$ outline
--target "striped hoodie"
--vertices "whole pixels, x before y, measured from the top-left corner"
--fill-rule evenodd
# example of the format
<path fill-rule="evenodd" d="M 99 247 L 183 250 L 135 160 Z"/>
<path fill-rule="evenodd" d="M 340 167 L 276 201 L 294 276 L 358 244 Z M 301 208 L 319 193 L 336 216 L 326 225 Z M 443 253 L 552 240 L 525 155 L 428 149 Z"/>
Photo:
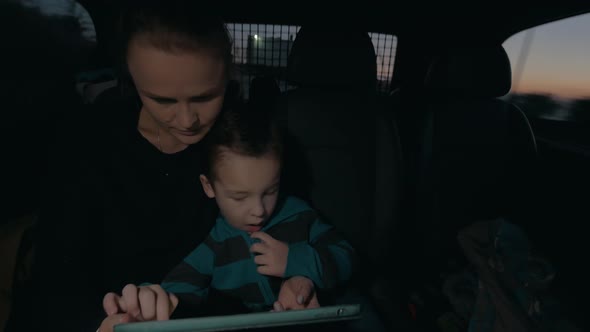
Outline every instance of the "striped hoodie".
<path fill-rule="evenodd" d="M 161 285 L 166 291 L 177 295 L 182 302 L 198 305 L 203 304 L 211 288 L 241 300 L 243 304 L 254 311 L 268 310 L 276 300 L 283 278 L 265 276 L 258 273 L 254 258 L 255 254 L 250 252 L 250 246 L 260 240 L 249 237 L 248 233 L 232 227 L 221 215 L 208 237 L 177 266 L 167 275 Z M 351 278 L 355 256 L 353 248 L 337 234 L 333 227 L 320 221 L 315 211 L 303 201 L 294 197 L 287 197 L 277 204 L 276 212 L 261 230 L 277 240 L 288 243 L 289 249 L 287 264 L 284 279 L 296 276 L 303 276 L 312 280 L 318 289 L 328 289 L 347 281 Z"/>

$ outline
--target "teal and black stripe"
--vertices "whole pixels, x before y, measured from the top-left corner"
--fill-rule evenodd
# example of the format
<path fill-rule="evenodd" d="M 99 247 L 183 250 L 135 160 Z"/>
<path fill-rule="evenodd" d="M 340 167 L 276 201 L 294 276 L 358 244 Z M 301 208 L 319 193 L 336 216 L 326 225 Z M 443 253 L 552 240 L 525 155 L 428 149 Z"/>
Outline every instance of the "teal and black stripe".
<path fill-rule="evenodd" d="M 221 216 L 206 240 L 185 258 L 183 262 L 167 275 L 161 286 L 169 292 L 176 293 L 181 300 L 194 304 L 202 304 L 210 288 L 240 300 L 252 310 L 267 310 L 277 298 L 283 278 L 263 276 L 258 273 L 250 248 L 255 242 L 248 234 L 232 227 Z M 350 279 L 356 257 L 352 247 L 340 237 L 333 227 L 320 221 L 317 214 L 304 202 L 296 198 L 288 197 L 276 207 L 278 211 L 261 230 L 274 238 L 289 245 L 287 268 L 284 277 L 303 276 L 311 279 L 318 288 L 332 288 Z"/>
<path fill-rule="evenodd" d="M 215 267 L 227 265 L 232 263 L 250 258 L 249 246 L 244 240 L 242 236 L 239 235 L 226 239 L 222 242 L 217 242 L 211 241 L 206 242 L 212 249 L 213 252 L 215 252 Z"/>
<path fill-rule="evenodd" d="M 181 283 L 204 285 L 210 284 L 212 279 L 210 274 L 204 274 L 200 272 L 190 265 L 187 262 L 183 261 L 165 277 L 163 283 L 168 283 L 172 282 Z"/>
<path fill-rule="evenodd" d="M 262 303 L 266 304 L 266 302 L 258 284 L 259 283 L 248 283 L 232 289 L 219 289 L 219 291 L 228 295 L 232 297 L 238 298 L 247 303 Z"/>
<path fill-rule="evenodd" d="M 311 210 L 307 210 L 300 213 L 287 220 L 268 229 L 267 233 L 277 240 L 291 244 L 291 243 L 306 242 L 309 240 L 310 236 L 311 225 L 318 219 L 315 211 Z"/>

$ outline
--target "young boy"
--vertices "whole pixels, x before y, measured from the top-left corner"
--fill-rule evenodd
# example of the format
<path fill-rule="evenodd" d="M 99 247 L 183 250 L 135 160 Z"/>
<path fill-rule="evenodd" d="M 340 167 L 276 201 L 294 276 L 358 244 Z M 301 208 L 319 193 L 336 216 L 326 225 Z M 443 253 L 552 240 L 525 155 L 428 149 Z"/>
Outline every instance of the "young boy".
<path fill-rule="evenodd" d="M 332 226 L 322 223 L 314 210 L 301 200 L 279 194 L 283 145 L 277 128 L 263 115 L 247 109 L 224 111 L 206 139 L 208 146 L 208 173 L 200 176 L 202 186 L 207 196 L 216 200 L 221 214 L 206 240 L 167 275 L 159 287 L 154 285 L 148 286 L 147 292 L 128 284 L 123 291 L 123 302 L 141 311 L 135 316 L 151 319 L 168 316 L 162 310 L 174 311 L 179 301 L 192 307 L 204 304 L 211 289 L 233 298 L 237 298 L 252 311 L 270 310 L 277 299 L 282 280 L 295 276 L 302 276 L 311 279 L 318 289 L 327 289 L 348 281 L 351 277 L 355 255 L 351 246 L 336 233 Z M 162 288 L 169 296 L 162 296 Z"/>

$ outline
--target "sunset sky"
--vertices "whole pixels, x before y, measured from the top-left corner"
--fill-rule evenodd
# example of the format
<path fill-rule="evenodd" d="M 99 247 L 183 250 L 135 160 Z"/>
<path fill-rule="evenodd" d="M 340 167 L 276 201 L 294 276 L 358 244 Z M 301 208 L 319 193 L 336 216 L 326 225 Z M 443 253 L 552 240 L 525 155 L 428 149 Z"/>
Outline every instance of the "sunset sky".
<path fill-rule="evenodd" d="M 562 98 L 580 98 L 585 97 L 590 98 L 590 13 L 580 16 L 550 23 L 531 30 L 524 31 L 515 35 L 507 40 L 504 45 L 511 62 L 513 74 L 513 91 L 518 92 L 550 94 Z M 516 77 L 518 72 L 517 67 L 518 59 L 525 45 L 526 35 L 530 31 L 530 48 L 520 78 Z"/>

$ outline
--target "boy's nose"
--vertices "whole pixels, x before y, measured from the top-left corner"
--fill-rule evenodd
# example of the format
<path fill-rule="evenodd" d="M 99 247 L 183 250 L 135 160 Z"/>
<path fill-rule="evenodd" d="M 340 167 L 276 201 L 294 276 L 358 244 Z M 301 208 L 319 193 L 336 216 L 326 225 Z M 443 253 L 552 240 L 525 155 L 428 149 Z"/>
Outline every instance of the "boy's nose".
<path fill-rule="evenodd" d="M 261 200 L 258 200 L 253 208 L 252 213 L 253 216 L 261 218 L 264 218 L 266 213 L 264 206 L 264 205 Z"/>

